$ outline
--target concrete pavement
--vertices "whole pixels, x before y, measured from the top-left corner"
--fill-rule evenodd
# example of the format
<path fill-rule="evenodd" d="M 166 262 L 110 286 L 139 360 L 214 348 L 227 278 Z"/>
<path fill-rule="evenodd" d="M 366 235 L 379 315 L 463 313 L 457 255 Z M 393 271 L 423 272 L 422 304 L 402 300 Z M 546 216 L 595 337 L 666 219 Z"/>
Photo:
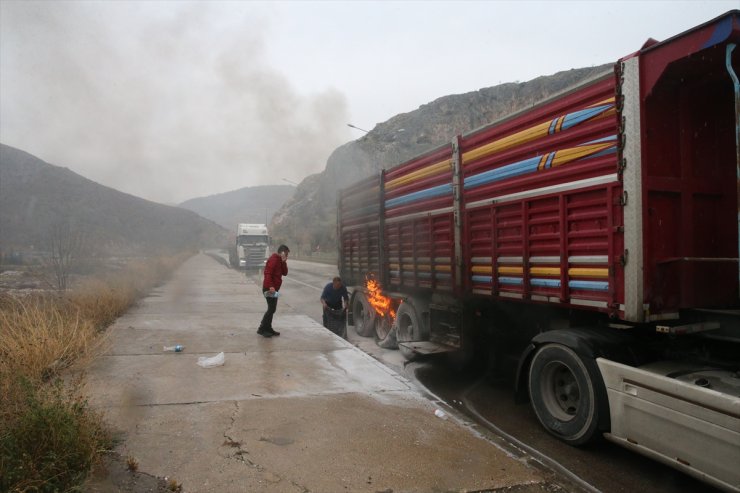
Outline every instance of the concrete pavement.
<path fill-rule="evenodd" d="M 434 405 L 410 382 L 305 316 L 291 312 L 290 299 L 280 298 L 273 326 L 283 335 L 267 339 L 255 334 L 266 304 L 259 289 L 239 273 L 228 269 L 203 253 L 187 261 L 167 284 L 157 289 L 110 328 L 110 351 L 96 362 L 88 373 L 90 403 L 103 410 L 112 426 L 123 432 L 125 441 L 119 446 L 120 454 L 137 458 L 141 472 L 175 479 L 188 492 L 328 492 L 477 491 L 525 485 L 538 489 L 545 485 L 541 472 L 524 464 L 453 419 L 436 418 Z M 199 356 L 212 356 L 225 351 L 226 365 L 205 369 L 195 364 Z M 184 344 L 183 353 L 165 353 L 162 346 Z"/>

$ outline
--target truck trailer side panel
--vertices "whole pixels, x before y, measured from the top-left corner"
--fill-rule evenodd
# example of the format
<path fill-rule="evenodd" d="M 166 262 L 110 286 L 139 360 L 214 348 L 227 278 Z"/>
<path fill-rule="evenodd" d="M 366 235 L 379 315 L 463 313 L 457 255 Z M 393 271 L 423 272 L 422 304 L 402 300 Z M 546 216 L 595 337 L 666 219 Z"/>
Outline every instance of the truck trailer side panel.
<path fill-rule="evenodd" d="M 386 172 L 384 210 L 388 276 L 390 288 L 453 290 L 458 284 L 463 292 L 501 297 L 590 306 L 607 311 L 619 305 L 622 284 L 617 272 L 609 268 L 621 246 L 621 186 L 616 177 L 616 112 L 614 106 L 614 75 L 610 74 L 519 117 L 462 138 L 457 158 L 450 147 L 414 160 Z M 461 178 L 462 251 L 455 252 L 455 189 L 454 161 L 460 160 Z M 455 261 L 462 263 L 462 279 L 456 283 Z"/>
<path fill-rule="evenodd" d="M 466 285 L 469 291 L 490 296 L 576 305 L 609 310 L 619 305 L 622 293 L 616 270 L 611 268 L 622 243 L 621 188 L 616 171 L 617 124 L 614 100 L 614 76 L 610 74 L 505 125 L 488 128 L 462 139 L 464 176 Z"/>

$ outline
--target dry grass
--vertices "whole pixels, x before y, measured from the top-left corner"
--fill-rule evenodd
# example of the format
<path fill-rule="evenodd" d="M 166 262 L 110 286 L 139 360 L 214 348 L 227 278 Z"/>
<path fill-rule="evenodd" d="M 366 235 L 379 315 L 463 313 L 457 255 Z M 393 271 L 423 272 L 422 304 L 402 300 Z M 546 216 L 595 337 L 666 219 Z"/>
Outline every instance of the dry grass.
<path fill-rule="evenodd" d="M 138 471 L 139 464 L 138 460 L 134 457 L 129 455 L 126 459 L 126 464 L 127 470 L 131 472 L 135 472 Z"/>
<path fill-rule="evenodd" d="M 93 321 L 84 317 L 79 309 L 64 300 L 45 297 L 38 297 L 19 299 L 4 297 L 0 302 L 0 324 L 3 328 L 0 334 L 0 375 L 23 376 L 33 382 L 47 381 L 76 362 L 88 362 L 104 339 L 100 335 Z"/>
<path fill-rule="evenodd" d="M 152 288 L 163 282 L 188 255 L 136 262 L 121 271 L 85 281 L 73 291 L 62 295 L 32 296 L 19 299 L 5 295 L 0 297 L 0 393 L 3 397 L 3 404 L 0 408 L 0 491 L 65 491 L 76 488 L 84 478 L 93 462 L 110 444 L 110 437 L 99 414 L 89 408 L 83 393 L 83 377 L 71 378 L 64 371 L 74 366 L 77 375 L 84 375 L 84 370 L 104 346 L 106 339 L 104 329 Z"/>
<path fill-rule="evenodd" d="M 167 484 L 167 489 L 170 491 L 177 492 L 181 492 L 182 490 L 182 485 L 179 483 L 174 479 L 170 479 Z"/>

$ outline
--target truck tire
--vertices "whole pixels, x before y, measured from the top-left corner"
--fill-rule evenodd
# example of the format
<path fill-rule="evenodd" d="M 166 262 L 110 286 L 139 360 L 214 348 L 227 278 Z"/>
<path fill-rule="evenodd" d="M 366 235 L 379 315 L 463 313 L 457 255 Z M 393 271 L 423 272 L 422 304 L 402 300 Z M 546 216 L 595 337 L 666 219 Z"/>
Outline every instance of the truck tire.
<path fill-rule="evenodd" d="M 377 316 L 375 323 L 375 340 L 377 345 L 382 348 L 389 349 L 397 349 L 398 347 L 396 337 L 396 327 L 395 322 L 391 322 L 389 316 L 382 316 L 384 317 Z"/>
<path fill-rule="evenodd" d="M 540 422 L 548 432 L 570 445 L 583 445 L 598 437 L 596 433 L 599 420 L 599 405 L 596 388 L 601 378 L 594 361 L 585 361 L 571 349 L 563 345 L 551 343 L 544 345 L 536 350 L 529 367 L 528 386 L 532 407 Z"/>
<path fill-rule="evenodd" d="M 355 330 L 358 335 L 365 337 L 372 337 L 375 333 L 376 312 L 367 299 L 365 294 L 361 292 L 357 292 L 353 297 L 352 306 L 352 312 Z"/>
<path fill-rule="evenodd" d="M 420 320 L 413 305 L 405 301 L 399 306 L 396 317 L 396 322 L 397 327 L 396 336 L 398 343 L 422 340 L 422 329 Z M 412 350 L 401 345 L 397 345 L 399 350 L 407 361 L 411 361 L 417 358 L 419 354 Z"/>

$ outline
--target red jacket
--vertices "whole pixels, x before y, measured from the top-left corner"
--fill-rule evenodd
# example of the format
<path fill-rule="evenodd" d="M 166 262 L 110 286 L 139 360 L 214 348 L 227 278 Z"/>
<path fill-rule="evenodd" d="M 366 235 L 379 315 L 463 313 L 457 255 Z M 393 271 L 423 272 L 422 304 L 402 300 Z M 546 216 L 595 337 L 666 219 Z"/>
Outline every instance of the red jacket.
<path fill-rule="evenodd" d="M 282 276 L 288 274 L 287 262 L 283 262 L 279 254 L 273 253 L 269 258 L 265 266 L 264 273 L 263 290 L 269 290 L 270 287 L 274 287 L 276 291 L 280 289 L 282 282 Z"/>

